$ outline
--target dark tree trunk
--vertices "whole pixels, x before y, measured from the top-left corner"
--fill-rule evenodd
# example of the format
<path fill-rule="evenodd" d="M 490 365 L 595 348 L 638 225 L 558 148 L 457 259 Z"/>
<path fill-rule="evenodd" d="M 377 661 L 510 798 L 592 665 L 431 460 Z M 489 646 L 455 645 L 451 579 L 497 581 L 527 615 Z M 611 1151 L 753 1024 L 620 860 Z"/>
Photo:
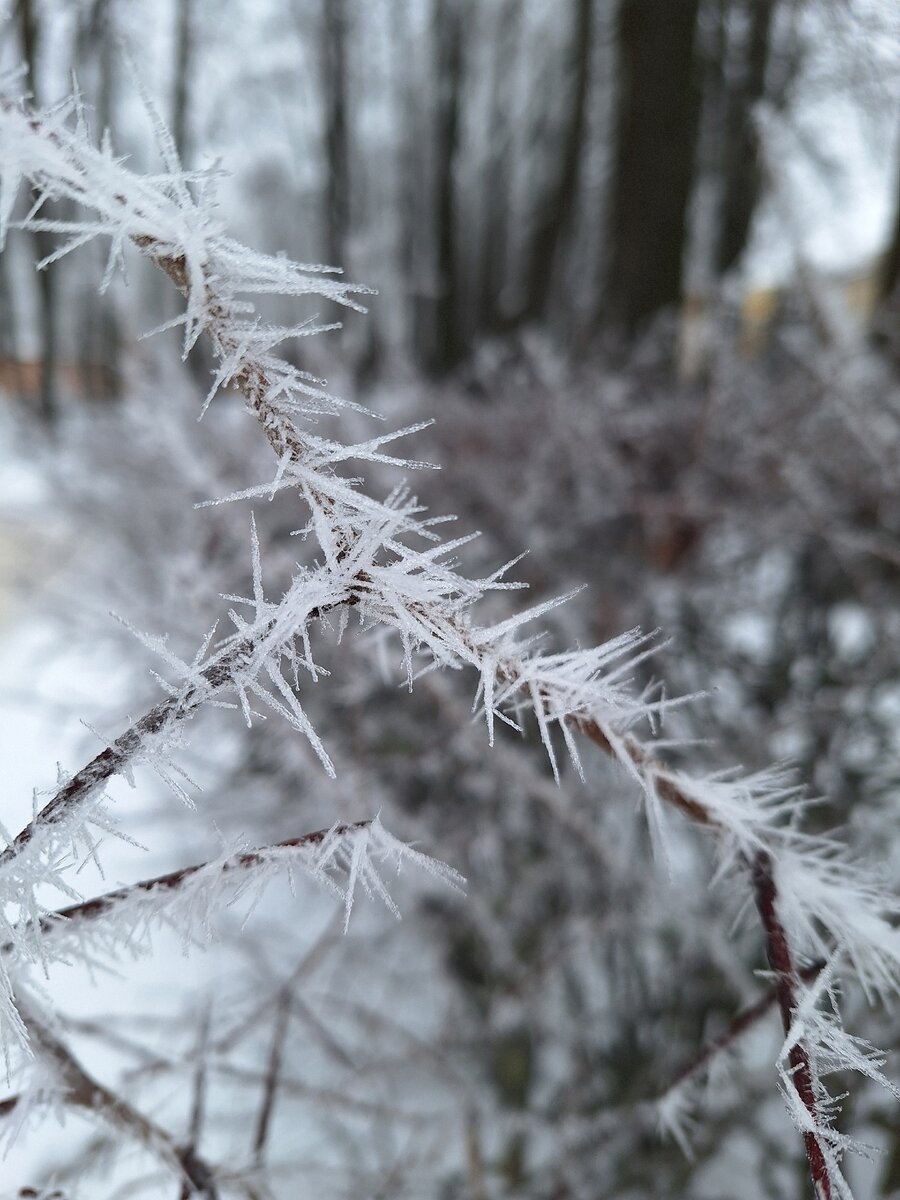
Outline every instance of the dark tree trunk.
<path fill-rule="evenodd" d="M 172 102 L 171 130 L 173 139 L 183 166 L 188 167 L 191 153 L 189 138 L 190 83 L 193 64 L 193 0 L 177 0 L 177 22 L 175 34 L 175 57 Z"/>
<path fill-rule="evenodd" d="M 58 416 L 58 401 L 56 385 L 56 373 L 58 353 L 57 308 L 57 275 L 48 269 L 38 272 L 38 294 L 40 318 L 41 359 L 40 389 L 38 398 L 40 415 L 47 424 L 53 424 Z M 20 0 L 19 7 L 21 48 L 27 71 L 28 86 L 36 104 L 40 102 L 37 84 L 37 63 L 40 47 L 40 29 L 32 0 Z M 41 261 L 53 252 L 53 236 L 48 232 L 38 231 L 33 234 L 36 261 Z"/>
<path fill-rule="evenodd" d="M 480 247 L 474 267 L 476 276 L 475 297 L 470 325 L 471 332 L 497 331 L 503 328 L 509 316 L 504 305 L 504 290 L 507 280 L 507 260 L 511 203 L 511 178 L 510 146 L 512 134 L 512 102 L 511 87 L 523 12 L 523 0 L 506 0 L 499 12 L 494 42 L 495 46 L 488 117 L 488 133 L 489 143 L 482 197 L 483 224 Z"/>
<path fill-rule="evenodd" d="M 894 203 L 895 207 L 890 239 L 884 258 L 878 281 L 877 301 L 873 316 L 870 336 L 873 346 L 883 354 L 896 368 L 900 363 L 900 173 L 895 182 Z"/>
<path fill-rule="evenodd" d="M 459 0 L 438 0 L 434 25 L 436 67 L 438 94 L 435 135 L 436 177 L 434 222 L 435 238 L 436 292 L 430 304 L 431 315 L 422 352 L 423 364 L 431 374 L 441 375 L 457 364 L 463 351 L 459 325 L 459 293 L 457 271 L 457 217 L 454 175 L 458 148 L 462 63 L 461 10 Z"/>
<path fill-rule="evenodd" d="M 895 210 L 891 237 L 879 283 L 879 299 L 883 303 L 895 298 L 900 282 L 900 176 L 898 176 L 894 196 Z"/>
<path fill-rule="evenodd" d="M 566 120 L 561 132 L 555 173 L 541 199 L 532 240 L 528 248 L 523 319 L 535 319 L 542 315 L 546 309 L 561 247 L 574 217 L 580 166 L 584 148 L 584 134 L 586 119 L 586 103 L 590 70 L 593 0 L 577 0 L 574 13 L 571 47 L 568 63 L 570 75 L 570 102 Z"/>
<path fill-rule="evenodd" d="M 718 217 L 714 261 L 717 274 L 721 276 L 737 264 L 747 244 L 752 219 L 759 197 L 762 180 L 752 116 L 753 107 L 766 95 L 766 77 L 773 20 L 778 0 L 751 0 L 749 6 L 747 39 L 736 77 L 726 85 L 722 170 L 723 188 Z"/>
<path fill-rule="evenodd" d="M 413 50 L 409 14 L 404 5 L 390 6 L 391 28 L 394 120 L 396 124 L 395 164 L 396 182 L 398 275 L 403 296 L 403 316 L 402 339 L 407 346 L 418 346 L 416 324 L 419 307 L 417 302 L 418 282 L 421 271 L 421 246 L 419 234 L 420 193 L 417 185 L 415 148 L 419 143 L 419 112 L 415 103 L 415 83 L 411 68 Z"/>
<path fill-rule="evenodd" d="M 87 397 L 106 400 L 116 396 L 120 389 L 119 354 L 119 329 L 115 306 L 110 293 L 99 294 L 96 286 L 88 285 L 84 290 L 79 335 L 79 352 L 83 394 Z M 117 78 L 117 61 L 115 37 L 111 23 L 110 0 L 94 0 L 76 39 L 76 61 L 81 64 L 93 62 L 95 76 L 94 83 L 94 136 L 99 138 L 112 127 Z M 102 274 L 106 260 L 105 248 L 93 246 L 97 272 Z"/>
<path fill-rule="evenodd" d="M 322 32 L 323 94 L 325 117 L 324 135 L 326 159 L 325 210 L 325 232 L 327 256 L 330 265 L 345 266 L 349 207 L 349 157 L 346 102 L 346 0 L 324 0 Z"/>
<path fill-rule="evenodd" d="M 0 357 L 9 362 L 16 362 L 19 356 L 16 332 L 16 319 L 13 290 L 10 286 L 7 256 L 0 256 Z"/>
<path fill-rule="evenodd" d="M 193 166 L 194 150 L 191 125 L 192 87 L 195 68 L 196 49 L 201 35 L 197 25 L 200 15 L 196 0 L 177 0 L 171 108 L 171 132 L 182 167 L 187 170 Z M 188 369 L 199 386 L 205 389 L 214 366 L 213 358 L 206 339 L 201 339 L 192 347 L 187 363 Z M 171 311 L 171 305 L 180 303 L 179 298 L 164 290 L 159 293 L 164 312 Z M 164 281 L 157 279 L 155 286 L 164 285 Z"/>
<path fill-rule="evenodd" d="M 656 0 L 620 0 L 618 21 L 619 91 L 614 150 L 614 176 L 608 241 L 612 251 L 606 286 L 606 315 L 629 336 L 658 311 L 680 303 L 688 208 L 694 176 L 699 109 L 695 41 L 698 0 L 678 0 L 662 5 Z"/>

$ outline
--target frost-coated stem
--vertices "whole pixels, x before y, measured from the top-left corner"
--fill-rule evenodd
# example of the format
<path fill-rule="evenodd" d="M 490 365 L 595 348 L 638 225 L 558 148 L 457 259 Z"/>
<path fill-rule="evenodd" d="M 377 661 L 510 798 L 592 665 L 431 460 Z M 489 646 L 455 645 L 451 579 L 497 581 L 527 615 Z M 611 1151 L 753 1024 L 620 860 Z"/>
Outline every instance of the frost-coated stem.
<path fill-rule="evenodd" d="M 170 697 L 154 706 L 62 785 L 32 819 L 0 853 L 0 868 L 13 860 L 32 840 L 38 831 L 61 821 L 92 797 L 111 779 L 127 772 L 147 740 L 162 734 L 194 716 L 198 710 L 222 693 L 233 689 L 236 669 L 252 659 L 255 647 L 253 639 L 244 639 L 228 648 L 199 672 L 198 682 L 187 687 L 181 694 Z M 312 610 L 308 619 L 324 616 L 334 605 L 326 605 Z M 343 602 L 353 604 L 351 596 Z"/>
<path fill-rule="evenodd" d="M 176 891 L 201 872 L 215 870 L 222 875 L 251 870 L 264 865 L 288 851 L 320 845 L 328 837 L 339 837 L 369 828 L 373 822 L 367 820 L 349 824 L 340 824 L 328 829 L 318 830 L 259 849 L 240 852 L 218 864 L 207 862 L 187 866 L 150 879 L 143 880 L 79 903 L 62 908 L 41 918 L 40 923 L 42 931 L 49 933 L 59 929 L 62 923 L 87 921 L 108 916 L 116 908 L 139 896 L 158 895 Z M 0 948 L 0 953 L 9 952 L 15 947 L 10 943 Z"/>
<path fill-rule="evenodd" d="M 756 1025 L 774 1008 L 779 1005 L 779 991 L 776 987 L 771 989 L 757 1001 L 740 1011 L 724 1032 L 706 1044 L 700 1052 L 674 1076 L 660 1096 L 660 1100 L 703 1073 L 717 1056 L 731 1049 L 747 1031 Z M 801 983 L 811 983 L 826 965 L 821 959 L 800 970 L 798 974 Z"/>
<path fill-rule="evenodd" d="M 139 1143 L 170 1167 L 180 1179 L 188 1195 L 214 1200 L 218 1195 L 214 1169 L 191 1148 L 180 1147 L 168 1132 L 134 1108 L 129 1102 L 90 1076 L 59 1036 L 27 1003 L 19 999 L 19 1010 L 25 1021 L 36 1051 L 58 1078 L 58 1095 L 69 1106 L 86 1112 L 105 1121 Z M 11 1097 L 2 1112 L 10 1112 L 18 1106 L 19 1097 Z"/>
<path fill-rule="evenodd" d="M 752 874 L 756 903 L 766 937 L 767 956 L 775 977 L 775 990 L 785 1036 L 789 1037 L 797 1012 L 800 981 L 786 932 L 777 912 L 778 894 L 772 858 L 768 852 L 760 851 L 754 860 Z M 815 1129 L 822 1128 L 822 1116 L 817 1096 L 818 1082 L 813 1064 L 803 1040 L 796 1038 L 788 1052 L 792 1083 Z M 834 1200 L 829 1162 L 818 1137 L 812 1128 L 803 1132 L 804 1144 L 817 1200 Z"/>
<path fill-rule="evenodd" d="M 67 781 L 38 812 L 35 816 L 0 853 L 0 866 L 7 864 L 30 842 L 38 830 L 58 822 L 93 795 L 112 778 L 126 770 L 146 739 L 160 733 L 166 728 L 191 717 L 208 698 L 231 681 L 231 666 L 222 662 L 204 674 L 208 689 L 191 688 L 182 696 L 167 699 L 156 705 Z"/>
<path fill-rule="evenodd" d="M 623 749 L 627 764 L 642 777 L 653 777 L 654 787 L 661 798 L 700 824 L 715 827 L 718 823 L 709 811 L 678 784 L 637 738 L 628 735 L 618 744 L 597 720 L 572 715 L 571 722 L 581 733 L 611 757 L 621 760 Z M 272 386 L 264 366 L 248 358 L 231 381 L 257 417 L 273 450 L 279 458 L 287 452 L 293 459 L 301 459 L 307 450 L 293 426 L 287 430 L 275 407 L 267 400 Z M 234 339 L 227 336 L 228 308 L 216 299 L 214 284 L 207 282 L 208 296 L 206 307 L 208 318 L 207 330 L 219 359 L 234 349 Z M 133 240 L 168 276 L 184 295 L 189 295 L 190 281 L 184 257 L 160 253 L 151 237 L 138 237 Z M 420 604 L 411 607 L 425 624 L 437 629 L 448 620 L 446 615 L 432 612 Z M 498 674 L 512 684 L 518 674 L 516 662 L 498 663 Z M 469 629 L 460 622 L 453 623 L 456 627 L 453 632 L 463 641 L 469 641 Z M 332 506 L 329 498 L 321 497 L 324 511 Z"/>
<path fill-rule="evenodd" d="M 214 688 L 205 673 L 222 665 L 221 650 L 205 668 L 168 659 L 186 680 L 177 698 L 163 702 L 62 788 L 35 822 L 55 822 L 140 755 L 143 738 L 187 717 L 219 688 L 236 690 L 249 721 L 249 692 L 292 721 L 307 736 L 327 770 L 332 765 L 296 699 L 298 666 L 317 678 L 306 630 L 315 612 L 355 604 L 364 624 L 383 624 L 400 632 L 409 686 L 416 676 L 412 655 L 424 649 L 437 667 L 473 667 L 481 677 L 479 695 L 492 743 L 495 718 L 514 721 L 520 710 L 532 711 L 556 775 L 554 736 L 561 734 L 577 769 L 576 731 L 621 765 L 641 789 L 652 833 L 660 833 L 666 808 L 677 810 L 714 836 L 722 870 L 750 873 L 786 1030 L 791 1105 L 803 1131 L 818 1200 L 848 1195 L 837 1164 L 843 1141 L 829 1129 L 828 1104 L 817 1074 L 837 1062 L 885 1082 L 871 1056 L 838 1027 L 836 1014 L 815 1010 L 823 985 L 805 990 L 795 962 L 811 958 L 848 961 L 869 995 L 900 992 L 900 943 L 894 898 L 848 861 L 837 841 L 804 833 L 799 820 L 805 800 L 782 772 L 696 777 L 665 763 L 634 732 L 636 721 L 655 718 L 666 706 L 635 694 L 627 676 L 647 651 L 637 631 L 590 650 L 545 655 L 520 636 L 520 627 L 555 606 L 551 600 L 490 627 L 479 627 L 470 609 L 487 591 L 507 587 L 502 570 L 484 580 L 470 580 L 438 559 L 467 538 L 419 550 L 409 547 L 409 537 L 437 540 L 413 503 L 376 501 L 335 469 L 349 458 L 398 463 L 379 451 L 385 437 L 348 447 L 300 430 L 297 421 L 341 404 L 272 351 L 274 346 L 297 333 L 260 322 L 246 296 L 263 293 L 293 296 L 316 294 L 354 308 L 353 286 L 331 282 L 305 268 L 260 255 L 230 240 L 186 184 L 205 181 L 184 175 L 165 130 L 159 130 L 168 173 L 163 179 L 138 177 L 66 124 L 71 110 L 32 115 L 0 102 L 0 144 L 6 164 L 0 198 L 1 237 L 21 182 L 86 208 L 91 219 L 47 222 L 32 212 L 25 225 L 70 236 L 54 258 L 100 234 L 111 237 L 110 275 L 129 241 L 154 262 L 185 295 L 185 354 L 205 331 L 220 365 L 208 401 L 219 387 L 231 383 L 257 417 L 279 463 L 275 480 L 227 498 L 270 495 L 284 487 L 295 488 L 310 514 L 309 526 L 326 560 L 316 581 L 300 574 L 277 606 L 265 601 L 256 532 L 253 536 L 254 588 L 255 625 L 236 617 L 237 638 L 264 639 L 265 650 L 246 667 L 234 662 Z M 31 840 L 34 822 L 0 856 L 2 866 Z M 293 676 L 281 674 L 283 659 L 293 667 Z M 809 1010 L 808 1020 L 794 1021 L 800 1008 Z"/>

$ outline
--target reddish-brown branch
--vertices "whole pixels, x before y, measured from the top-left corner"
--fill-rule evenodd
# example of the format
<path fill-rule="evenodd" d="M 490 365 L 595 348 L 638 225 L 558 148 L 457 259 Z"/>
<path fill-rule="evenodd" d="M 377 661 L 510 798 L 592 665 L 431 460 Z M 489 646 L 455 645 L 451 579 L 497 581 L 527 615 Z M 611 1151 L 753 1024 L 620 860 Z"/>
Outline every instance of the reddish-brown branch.
<path fill-rule="evenodd" d="M 723 1033 L 705 1045 L 697 1056 L 681 1070 L 671 1081 L 663 1094 L 667 1094 L 704 1070 L 716 1056 L 732 1047 L 746 1031 L 763 1019 L 779 1002 L 778 988 L 773 988 L 757 1001 L 740 1012 Z M 821 959 L 803 968 L 798 974 L 799 980 L 804 983 L 813 981 L 825 966 Z"/>
<path fill-rule="evenodd" d="M 239 657 L 236 653 L 204 673 L 205 688 L 191 687 L 182 697 L 173 697 L 163 701 L 151 709 L 104 750 L 70 778 L 0 854 L 0 866 L 9 862 L 30 842 L 38 830 L 61 820 L 64 816 L 86 800 L 96 789 L 121 772 L 135 756 L 145 739 L 157 734 L 167 726 L 189 718 L 211 693 L 230 683 L 232 671 Z"/>
<path fill-rule="evenodd" d="M 795 966 L 787 934 L 777 912 L 777 891 L 772 856 L 762 849 L 754 858 L 752 873 L 757 907 L 766 936 L 768 960 L 775 975 L 775 994 L 780 1011 L 785 1035 L 789 1034 L 796 1012 L 800 977 Z M 821 1128 L 822 1120 L 816 1092 L 816 1078 L 807 1048 L 801 1039 L 796 1039 L 789 1052 L 792 1083 L 813 1124 Z M 833 1200 L 832 1179 L 827 1157 L 815 1132 L 805 1131 L 803 1138 L 817 1200 Z"/>
<path fill-rule="evenodd" d="M 256 1166 L 262 1166 L 277 1092 L 279 1086 L 284 1047 L 291 1013 L 292 991 L 290 981 L 281 991 L 278 998 L 273 1034 L 258 1118 L 253 1141 L 253 1157 Z"/>
<path fill-rule="evenodd" d="M 218 1193 L 214 1169 L 190 1148 L 178 1147 L 168 1132 L 134 1108 L 129 1102 L 90 1076 L 59 1036 L 20 1000 L 19 1008 L 30 1034 L 35 1048 L 53 1067 L 57 1077 L 60 1097 L 69 1106 L 89 1113 L 106 1121 L 140 1143 L 175 1171 L 187 1189 L 187 1195 L 216 1200 Z M 14 1111 L 20 1098 L 13 1097 L 3 1103 L 2 1114 Z"/>
<path fill-rule="evenodd" d="M 64 927 L 68 922 L 97 919 L 104 916 L 118 906 L 136 896 L 176 891 L 190 878 L 209 868 L 209 861 L 184 867 L 165 874 L 120 888 L 89 900 L 68 906 L 42 917 L 40 921 L 41 931 L 49 933 Z M 276 852 L 320 844 L 330 832 L 341 835 L 368 827 L 370 820 L 338 825 L 327 830 L 318 830 L 259 849 L 240 852 L 223 861 L 218 868 L 223 875 L 260 866 L 269 861 Z M 0 947 L 0 953 L 9 953 L 13 948 L 13 942 Z"/>
<path fill-rule="evenodd" d="M 648 749 L 638 739 L 627 736 L 623 740 L 625 751 L 641 777 L 653 776 L 657 794 L 668 804 L 680 810 L 698 824 L 717 829 L 719 824 L 706 808 L 681 788 L 659 762 L 654 761 Z M 577 717 L 572 720 L 572 725 L 610 757 L 617 757 L 608 737 L 597 722 L 589 718 Z"/>
<path fill-rule="evenodd" d="M 199 1161 L 197 1148 L 200 1141 L 205 1111 L 207 1084 L 207 1054 L 211 1009 L 209 1003 L 205 1011 L 198 1038 L 196 1067 L 194 1081 L 191 1114 L 187 1142 L 180 1149 L 183 1161 L 193 1164 Z M 182 1182 L 179 1200 L 190 1200 L 192 1193 L 192 1184 L 187 1179 Z"/>
<path fill-rule="evenodd" d="M 204 685 L 192 685 L 181 695 L 168 698 L 152 708 L 66 782 L 33 818 L 0 853 L 0 867 L 11 861 L 32 839 L 37 831 L 58 822 L 90 797 L 97 789 L 125 770 L 138 753 L 145 739 L 153 736 L 192 717 L 216 693 L 226 690 L 233 685 L 235 671 L 251 661 L 255 648 L 253 640 L 241 639 L 217 662 L 199 673 Z M 343 604 L 355 605 L 358 601 L 356 596 L 349 593 L 343 600 L 313 608 L 306 618 L 310 621 L 317 620 Z"/>

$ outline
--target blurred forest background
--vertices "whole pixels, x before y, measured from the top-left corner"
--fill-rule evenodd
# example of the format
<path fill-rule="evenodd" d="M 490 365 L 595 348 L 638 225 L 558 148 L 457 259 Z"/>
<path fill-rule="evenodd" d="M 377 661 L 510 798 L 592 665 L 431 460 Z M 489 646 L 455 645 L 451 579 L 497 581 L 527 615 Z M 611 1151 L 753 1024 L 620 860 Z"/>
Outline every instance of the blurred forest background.
<path fill-rule="evenodd" d="M 870 325 L 900 273 L 896 11 L 881 0 L 689 0 L 669 5 L 653 1 L 407 0 L 403 3 L 299 0 L 159 3 L 152 9 L 113 0 L 59 4 L 20 0 L 4 29 L 4 59 L 28 64 L 30 89 L 44 105 L 68 95 L 74 73 L 96 131 L 115 129 L 115 149 L 144 165 L 153 159 L 152 141 L 122 49 L 129 47 L 189 169 L 226 161 L 230 176 L 221 200 L 229 221 L 297 261 L 327 262 L 380 289 L 371 315 L 348 328 L 340 354 L 364 385 L 402 364 L 437 378 L 475 361 L 489 341 L 516 353 L 529 332 L 547 337 L 567 362 L 583 361 L 612 341 L 626 356 L 656 319 L 679 327 L 681 373 L 694 380 L 708 369 L 718 335 L 738 321 L 748 350 L 762 351 L 772 327 L 804 312 L 824 339 L 840 335 L 821 308 L 844 307 L 857 325 Z M 165 296 L 114 291 L 102 302 L 81 263 L 21 280 L 14 263 L 4 267 L 3 358 L 47 365 L 40 396 L 49 414 L 80 363 L 86 391 L 115 390 L 133 330 L 165 309 Z M 40 370 L 34 367 L 23 385 L 34 391 Z"/>
<path fill-rule="evenodd" d="M 549 621 L 560 644 L 592 644 L 639 624 L 672 639 L 645 667 L 673 693 L 708 693 L 663 730 L 714 769 L 789 759 L 823 804 L 811 824 L 840 825 L 895 882 L 900 874 L 900 10 L 891 0 L 137 0 L 16 0 L 3 23 L 2 62 L 26 64 L 29 90 L 45 106 L 80 88 L 91 128 L 144 170 L 158 161 L 135 73 L 168 123 L 186 168 L 215 168 L 221 217 L 238 238 L 299 261 L 334 263 L 379 294 L 339 332 L 289 345 L 294 361 L 396 422 L 437 417 L 414 451 L 445 468 L 414 480 L 426 504 L 485 534 L 468 555 L 480 568 L 531 550 L 518 569 L 539 597 L 585 582 L 590 586 Z M 431 674 L 410 702 L 359 640 L 321 653 L 336 677 L 311 710 L 341 769 L 327 789 L 307 748 L 280 729 L 224 730 L 219 716 L 185 761 L 214 798 L 200 828 L 166 795 L 144 800 L 144 819 L 199 862 L 222 830 L 261 843 L 383 808 L 386 826 L 450 862 L 469 878 L 468 898 L 413 897 L 402 935 L 381 925 L 350 950 L 325 927 L 335 967 L 314 973 L 300 932 L 268 913 L 223 977 L 170 1013 L 162 1031 L 139 1003 L 115 1019 L 73 1018 L 72 1036 L 106 1045 L 104 1063 L 214 1155 L 254 1124 L 270 1041 L 293 1006 L 277 1120 L 254 1165 L 272 1153 L 271 1194 L 333 1196 L 622 1200 L 641 1197 L 796 1199 L 807 1189 L 802 1151 L 773 1085 L 778 1021 L 762 1022 L 727 1072 L 690 1074 L 693 1158 L 658 1133 L 659 1101 L 704 1044 L 761 994 L 762 947 L 709 882 L 708 851 L 684 828 L 669 866 L 656 862 L 625 782 L 596 756 L 587 781 L 552 782 L 536 735 L 487 750 L 469 720 L 470 682 Z M 270 477 L 265 445 L 225 400 L 194 424 L 212 366 L 201 347 L 179 368 L 178 332 L 137 340 L 178 311 L 178 296 L 137 262 L 100 293 L 105 262 L 93 246 L 37 273 L 55 243 L 42 232 L 15 240 L 0 261 L 0 376 L 4 464 L 13 480 L 0 513 L 0 637 L 32 649 L 6 653 L 14 703 L 50 645 L 110 666 L 115 683 L 48 685 L 41 703 L 106 728 L 153 697 L 141 647 L 104 615 L 112 607 L 139 628 L 165 632 L 189 659 L 228 595 L 247 590 L 247 514 L 192 505 Z M 841 1124 L 884 1153 L 849 1168 L 861 1197 L 900 1197 L 897 1105 L 856 1085 Z M 280 501 L 256 510 L 274 593 L 302 550 Z M 75 1136 L 44 1154 L 28 1179 L 73 1180 L 104 1163 L 102 1139 L 81 1146 Z M 261 994 L 286 997 L 230 1042 L 204 1043 L 210 1004 L 255 1011 Z M 174 1079 L 200 1061 L 209 1096 L 201 1128 Z M 856 1021 L 880 1045 L 900 1046 L 897 1015 L 877 1011 Z M 30 768 L 52 778 L 54 752 L 35 745 Z"/>

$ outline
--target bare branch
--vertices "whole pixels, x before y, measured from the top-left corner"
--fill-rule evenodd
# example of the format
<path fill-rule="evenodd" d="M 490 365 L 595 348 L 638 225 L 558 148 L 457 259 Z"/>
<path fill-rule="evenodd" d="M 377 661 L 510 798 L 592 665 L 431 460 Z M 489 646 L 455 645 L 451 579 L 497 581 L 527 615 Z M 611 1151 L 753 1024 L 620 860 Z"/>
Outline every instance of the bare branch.
<path fill-rule="evenodd" d="M 188 1190 L 186 1195 L 216 1200 L 215 1170 L 191 1150 L 179 1147 L 168 1132 L 142 1114 L 127 1101 L 91 1077 L 54 1031 L 20 998 L 19 1007 L 36 1049 L 54 1070 L 58 1078 L 61 1099 L 68 1105 L 102 1119 L 139 1143 L 176 1173 Z M 18 1098 L 5 1101 L 4 1114 L 17 1106 Z"/>
<path fill-rule="evenodd" d="M 280 1078 L 283 1056 L 283 1049 L 289 1024 L 292 1002 L 291 986 L 287 984 L 279 993 L 275 1017 L 270 1054 L 265 1076 L 263 1091 L 258 1119 L 253 1141 L 253 1163 L 258 1167 L 263 1165 L 273 1109 Z"/>

